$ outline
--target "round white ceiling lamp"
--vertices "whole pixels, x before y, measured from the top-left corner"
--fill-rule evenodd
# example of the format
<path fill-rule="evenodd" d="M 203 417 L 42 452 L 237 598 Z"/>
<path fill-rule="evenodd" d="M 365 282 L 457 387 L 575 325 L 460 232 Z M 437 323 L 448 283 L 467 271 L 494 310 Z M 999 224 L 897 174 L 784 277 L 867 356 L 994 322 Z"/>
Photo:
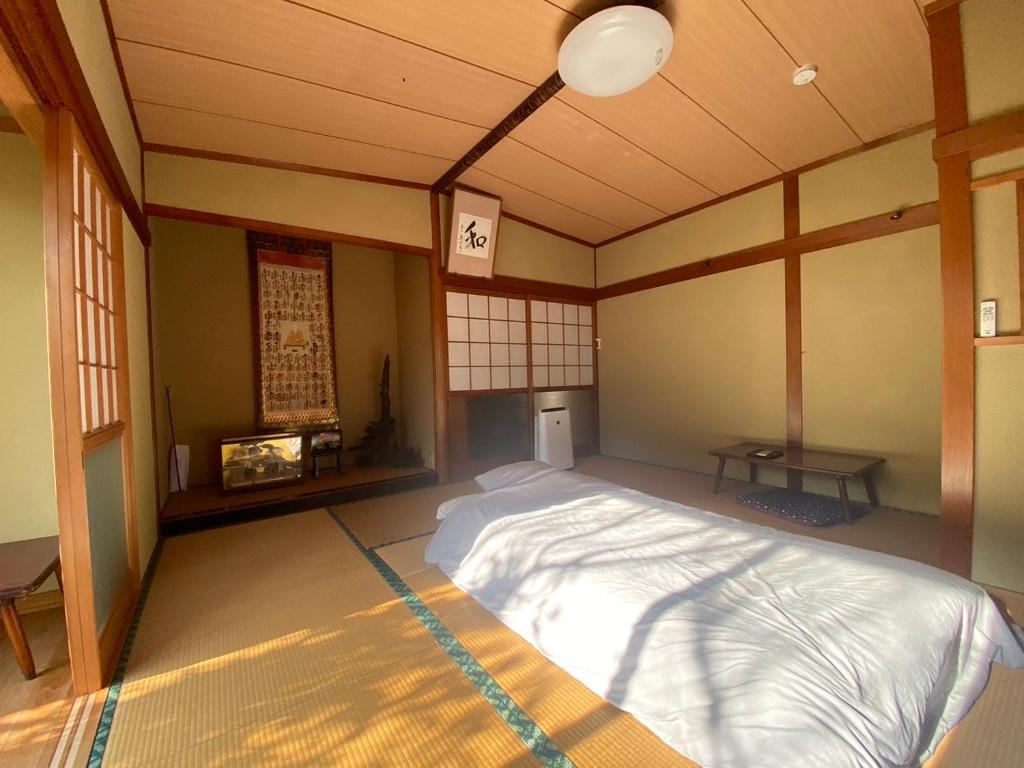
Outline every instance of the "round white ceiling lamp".
<path fill-rule="evenodd" d="M 655 75 L 669 58 L 673 47 L 673 31 L 667 19 L 657 11 L 647 7 L 626 5 L 608 8 L 589 17 L 574 28 L 562 43 L 558 58 L 558 71 L 563 81 L 574 90 L 589 96 L 604 97 L 618 95 L 637 88 Z"/>
<path fill-rule="evenodd" d="M 807 85 L 814 81 L 817 75 L 818 69 L 817 65 L 811 64 L 806 64 L 796 69 L 793 75 L 793 84 L 798 86 Z"/>

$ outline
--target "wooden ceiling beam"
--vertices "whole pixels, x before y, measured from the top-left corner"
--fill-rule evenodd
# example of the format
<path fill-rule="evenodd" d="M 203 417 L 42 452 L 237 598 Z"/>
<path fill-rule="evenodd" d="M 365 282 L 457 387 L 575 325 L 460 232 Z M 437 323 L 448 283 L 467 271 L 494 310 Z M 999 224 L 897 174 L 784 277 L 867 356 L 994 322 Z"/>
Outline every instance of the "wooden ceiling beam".
<path fill-rule="evenodd" d="M 535 112 L 563 88 L 565 84 L 557 70 L 556 70 L 492 129 L 445 173 L 433 185 L 433 192 L 440 193 L 447 191 L 459 176 L 471 167 L 486 153 Z M 664 0 L 622 0 L 610 3 L 609 7 L 617 5 L 640 5 L 655 9 L 662 4 Z"/>
<path fill-rule="evenodd" d="M 557 70 L 519 104 L 497 125 L 493 128 L 443 175 L 433 185 L 433 192 L 440 193 L 447 191 L 458 177 L 475 164 L 479 159 L 564 87 L 565 84 Z"/>

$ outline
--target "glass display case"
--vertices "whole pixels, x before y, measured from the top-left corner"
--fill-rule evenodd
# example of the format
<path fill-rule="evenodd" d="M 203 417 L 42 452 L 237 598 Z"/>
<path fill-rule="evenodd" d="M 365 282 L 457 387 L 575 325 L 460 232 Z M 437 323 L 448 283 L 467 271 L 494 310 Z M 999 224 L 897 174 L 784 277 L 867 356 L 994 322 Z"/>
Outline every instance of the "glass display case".
<path fill-rule="evenodd" d="M 221 455 L 222 487 L 225 492 L 254 490 L 259 488 L 301 482 L 304 474 L 303 463 L 303 435 L 291 433 L 280 433 L 221 439 Z"/>

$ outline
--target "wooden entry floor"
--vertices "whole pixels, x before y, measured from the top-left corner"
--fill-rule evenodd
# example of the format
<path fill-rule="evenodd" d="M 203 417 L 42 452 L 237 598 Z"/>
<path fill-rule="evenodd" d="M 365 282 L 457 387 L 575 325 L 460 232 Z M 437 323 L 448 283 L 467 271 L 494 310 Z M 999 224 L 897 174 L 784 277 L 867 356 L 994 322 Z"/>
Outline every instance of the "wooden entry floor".
<path fill-rule="evenodd" d="M 32 680 L 24 680 L 16 662 L 13 652 L 5 639 L 0 641 L 0 768 L 48 765 L 73 701 L 73 693 L 63 608 L 57 607 L 43 610 L 23 611 L 22 620 L 35 659 L 38 676 Z"/>
<path fill-rule="evenodd" d="M 284 513 L 404 491 L 436 484 L 436 472 L 424 467 L 397 468 L 385 466 L 363 468 L 347 467 L 343 473 L 327 471 L 318 478 L 309 477 L 302 483 L 258 490 L 253 492 L 224 494 L 219 486 L 197 486 L 169 496 L 160 515 L 161 528 L 164 533 L 171 533 L 203 527 L 208 522 L 212 524 Z"/>

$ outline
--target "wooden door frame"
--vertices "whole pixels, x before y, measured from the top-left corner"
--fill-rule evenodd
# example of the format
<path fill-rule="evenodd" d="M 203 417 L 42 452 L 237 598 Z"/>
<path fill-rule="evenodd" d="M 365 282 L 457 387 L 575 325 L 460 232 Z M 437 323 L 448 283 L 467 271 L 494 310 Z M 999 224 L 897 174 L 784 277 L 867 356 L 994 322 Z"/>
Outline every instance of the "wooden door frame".
<path fill-rule="evenodd" d="M 46 141 L 44 155 L 44 241 L 51 398 L 59 539 L 64 580 L 65 608 L 74 690 L 79 695 L 97 690 L 110 682 L 142 583 L 139 561 L 125 298 L 122 211 L 100 171 L 95 165 L 93 177 L 111 204 L 111 252 L 114 269 L 115 346 L 119 424 L 94 438 L 82 435 L 76 329 L 74 214 L 75 179 L 69 151 L 73 142 L 85 154 L 89 151 L 71 113 L 63 108 L 45 110 Z M 112 439 L 121 439 L 127 571 L 102 629 L 96 622 L 84 456 Z"/>
<path fill-rule="evenodd" d="M 44 167 L 43 210 L 45 286 L 47 305 L 48 354 L 58 530 L 64 580 L 64 603 L 73 686 L 78 695 L 98 690 L 111 679 L 140 589 L 141 577 L 139 560 L 126 318 L 122 207 L 145 246 L 150 240 L 146 220 L 127 183 L 75 55 L 54 0 L 13 0 L 0 6 L 0 95 L 27 136 L 40 148 Z M 116 209 L 111 222 L 116 278 L 114 300 L 121 313 L 121 331 L 116 342 L 120 426 L 115 436 L 121 439 L 125 517 L 127 571 L 103 628 L 97 628 L 85 488 L 84 454 L 103 441 L 89 440 L 82 435 L 78 391 L 78 356 L 74 324 L 66 321 L 74 316 L 73 228 L 66 225 L 73 213 L 73 181 L 71 169 L 61 164 L 61 139 L 71 130 L 96 165 L 94 176 Z"/>

